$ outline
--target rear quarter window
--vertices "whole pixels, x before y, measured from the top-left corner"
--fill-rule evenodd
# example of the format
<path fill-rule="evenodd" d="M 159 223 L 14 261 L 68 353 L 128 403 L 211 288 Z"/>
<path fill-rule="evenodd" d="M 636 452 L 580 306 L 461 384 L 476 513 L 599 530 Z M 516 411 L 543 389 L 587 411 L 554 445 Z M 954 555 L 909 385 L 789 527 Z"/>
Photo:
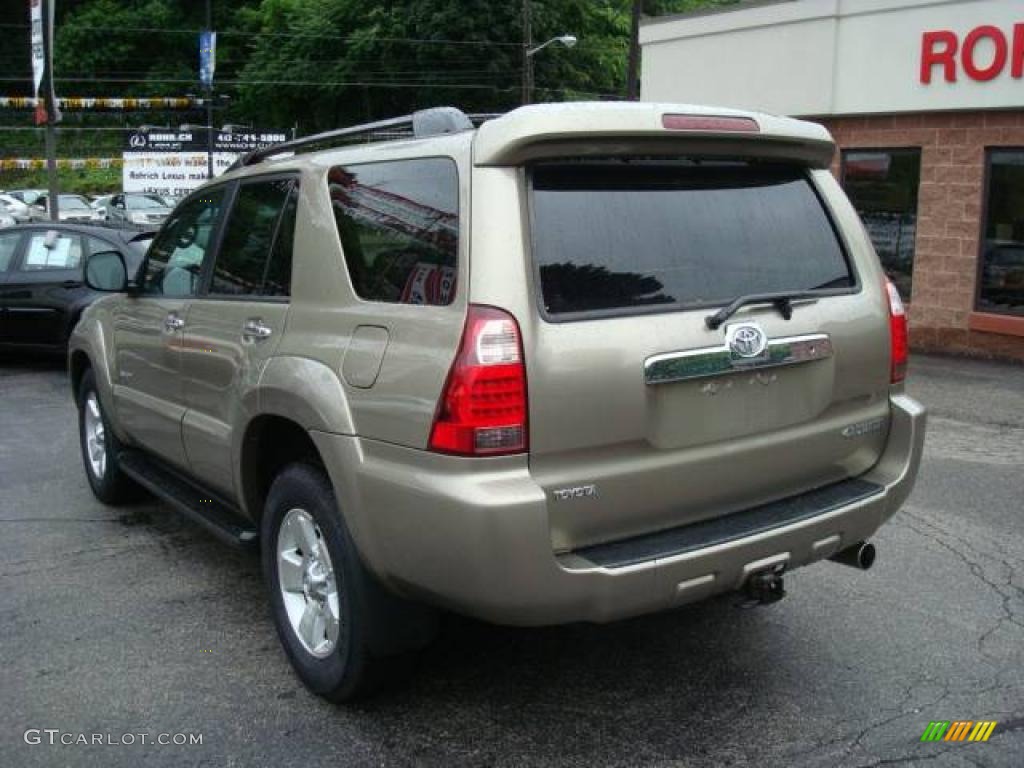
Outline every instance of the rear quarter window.
<path fill-rule="evenodd" d="M 348 272 L 356 294 L 362 299 L 383 302 L 429 305 L 451 304 L 456 287 L 459 222 L 457 169 L 453 160 L 446 158 L 428 158 L 336 166 L 327 174 L 331 202 Z"/>
<path fill-rule="evenodd" d="M 620 159 L 552 162 L 535 166 L 530 171 L 532 240 L 545 314 L 568 319 L 579 313 L 630 313 L 724 304 L 741 295 L 787 291 L 849 290 L 856 281 L 832 223 L 806 172 L 800 167 L 737 161 L 669 159 Z"/>

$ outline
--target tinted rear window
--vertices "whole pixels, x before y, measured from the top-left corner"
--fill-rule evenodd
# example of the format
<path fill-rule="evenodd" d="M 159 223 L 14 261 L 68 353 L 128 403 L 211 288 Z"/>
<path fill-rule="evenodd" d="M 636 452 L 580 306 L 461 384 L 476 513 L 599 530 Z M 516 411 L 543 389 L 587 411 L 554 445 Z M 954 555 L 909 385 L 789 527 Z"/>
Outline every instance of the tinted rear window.
<path fill-rule="evenodd" d="M 532 216 L 534 257 L 538 265 L 544 305 L 548 315 L 723 304 L 738 296 L 753 293 L 849 288 L 855 283 L 833 226 L 804 171 L 796 167 L 720 161 L 647 161 L 631 160 L 546 163 L 532 168 Z"/>

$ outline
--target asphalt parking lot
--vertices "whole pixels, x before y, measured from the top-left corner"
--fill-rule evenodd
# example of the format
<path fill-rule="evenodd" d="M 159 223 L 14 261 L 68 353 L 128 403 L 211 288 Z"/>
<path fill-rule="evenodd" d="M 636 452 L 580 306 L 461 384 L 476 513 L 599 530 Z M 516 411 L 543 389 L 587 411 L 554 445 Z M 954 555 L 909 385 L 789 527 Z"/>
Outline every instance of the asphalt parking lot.
<path fill-rule="evenodd" d="M 1024 368 L 919 356 L 912 364 L 909 389 L 931 409 L 925 464 L 907 507 L 877 536 L 878 562 L 867 574 L 827 563 L 788 576 L 789 597 L 772 607 L 743 610 L 731 598 L 615 625 L 512 630 L 451 618 L 407 687 L 354 708 L 335 707 L 308 694 L 292 674 L 273 630 L 255 555 L 228 550 L 162 504 L 151 502 L 116 510 L 98 504 L 88 490 L 78 454 L 76 418 L 60 363 L 0 359 L 0 766 L 71 765 L 586 765 L 876 766 L 897 764 L 1019 766 L 1024 762 Z M 202 745 L 97 745 L 27 744 L 27 729 L 59 729 L 61 733 L 142 734 L 202 734 Z M 998 720 L 988 743 L 919 742 L 931 720 Z"/>

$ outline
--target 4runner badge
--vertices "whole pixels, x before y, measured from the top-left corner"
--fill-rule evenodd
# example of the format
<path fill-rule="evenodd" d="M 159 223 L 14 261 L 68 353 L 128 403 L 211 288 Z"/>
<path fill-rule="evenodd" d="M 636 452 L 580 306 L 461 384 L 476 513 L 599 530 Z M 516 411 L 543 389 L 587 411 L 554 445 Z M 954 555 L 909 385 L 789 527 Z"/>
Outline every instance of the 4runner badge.
<path fill-rule="evenodd" d="M 730 325 L 726 330 L 726 343 L 732 355 L 744 358 L 756 358 L 763 354 L 767 347 L 768 340 L 762 329 L 756 323 L 741 323 Z"/>

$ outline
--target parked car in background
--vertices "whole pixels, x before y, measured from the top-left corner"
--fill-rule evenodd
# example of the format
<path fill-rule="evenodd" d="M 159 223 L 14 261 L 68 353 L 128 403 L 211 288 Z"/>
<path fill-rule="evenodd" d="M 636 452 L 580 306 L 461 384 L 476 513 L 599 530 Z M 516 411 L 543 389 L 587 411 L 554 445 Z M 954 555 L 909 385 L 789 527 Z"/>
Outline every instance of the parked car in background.
<path fill-rule="evenodd" d="M 71 331 L 85 307 L 102 295 L 87 287 L 84 278 L 85 259 L 91 254 L 113 251 L 121 254 L 129 271 L 134 273 L 141 263 L 152 234 L 64 224 L 37 225 L 31 224 L 0 231 L 0 348 L 34 348 L 60 350 L 64 347 Z"/>
<path fill-rule="evenodd" d="M 15 219 L 11 216 L 9 214 L 0 212 L 0 229 L 11 227 L 15 226 L 17 223 Z"/>
<path fill-rule="evenodd" d="M 106 220 L 114 224 L 119 224 L 150 228 L 159 227 L 170 213 L 173 208 L 165 204 L 161 198 L 155 195 L 127 193 L 111 196 L 109 202 L 105 207 Z"/>
<path fill-rule="evenodd" d="M 47 194 L 47 190 L 41 189 L 18 189 L 14 190 L 8 190 L 4 193 L 19 200 L 27 205 L 33 205 L 40 196 Z"/>
<path fill-rule="evenodd" d="M 95 196 L 89 203 L 91 208 L 98 213 L 99 217 L 106 221 L 107 219 L 107 214 L 111 201 L 114 196 L 113 194 Z"/>
<path fill-rule="evenodd" d="M 180 200 L 182 198 L 177 198 L 169 196 L 152 194 L 148 196 L 159 201 L 168 208 L 174 208 Z"/>
<path fill-rule="evenodd" d="M 9 194 L 0 194 L 0 213 L 8 215 L 18 223 L 27 223 L 30 219 L 31 213 L 27 204 L 21 200 Z"/>
<path fill-rule="evenodd" d="M 111 203 L 111 199 L 115 195 L 90 195 L 89 207 L 96 211 L 101 211 L 105 216 L 106 209 Z"/>
<path fill-rule="evenodd" d="M 87 200 L 82 195 L 62 194 L 58 196 L 58 217 L 60 222 L 75 223 L 89 223 L 100 221 L 101 217 L 91 208 Z M 30 207 L 30 216 L 32 221 L 45 222 L 50 220 L 49 201 L 49 196 L 45 194 L 39 196 Z"/>

